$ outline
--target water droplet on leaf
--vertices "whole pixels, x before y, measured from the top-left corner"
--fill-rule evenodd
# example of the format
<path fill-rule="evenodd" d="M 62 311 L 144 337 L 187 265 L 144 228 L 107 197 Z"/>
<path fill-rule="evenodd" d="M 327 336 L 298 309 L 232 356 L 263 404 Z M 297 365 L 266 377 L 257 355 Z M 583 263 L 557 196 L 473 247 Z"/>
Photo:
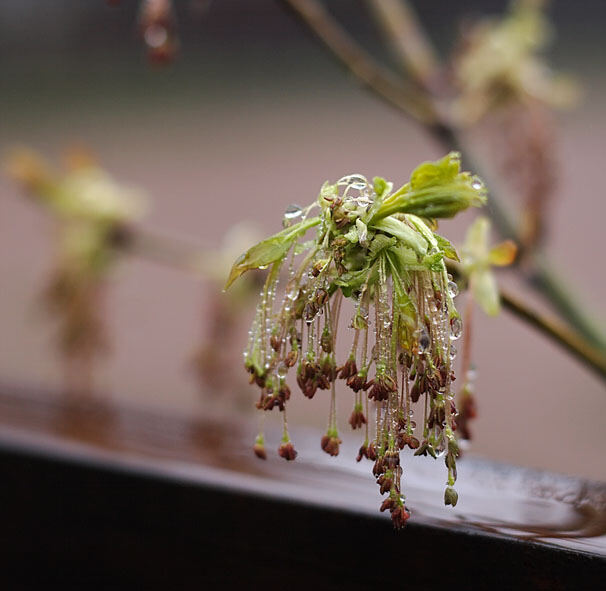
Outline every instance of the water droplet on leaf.
<path fill-rule="evenodd" d="M 286 209 L 284 213 L 283 224 L 284 228 L 290 226 L 292 222 L 303 215 L 303 209 L 299 206 L 295 204 L 290 204 Z"/>

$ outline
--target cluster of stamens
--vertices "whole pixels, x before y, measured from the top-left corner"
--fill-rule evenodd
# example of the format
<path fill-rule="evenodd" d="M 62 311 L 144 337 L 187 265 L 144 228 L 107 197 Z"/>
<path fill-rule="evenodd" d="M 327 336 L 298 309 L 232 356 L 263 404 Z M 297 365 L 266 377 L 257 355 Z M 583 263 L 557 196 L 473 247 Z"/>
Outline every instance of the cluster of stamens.
<path fill-rule="evenodd" d="M 321 440 L 321 448 L 332 457 L 338 455 L 341 442 L 337 424 L 337 383 L 342 382 L 353 392 L 353 406 L 349 418 L 351 429 L 363 431 L 364 439 L 357 456 L 358 462 L 365 458 L 373 462 L 372 470 L 381 494 L 387 495 L 381 506 L 381 511 L 389 510 L 395 527 L 402 527 L 409 517 L 402 488 L 401 452 L 407 447 L 416 455 L 444 457 L 447 469 L 446 504 L 456 505 L 457 494 L 452 487 L 456 479 L 456 461 L 459 451 L 455 435 L 457 414 L 452 387 L 454 379 L 453 362 L 456 352 L 453 342 L 461 335 L 461 321 L 452 301 L 458 289 L 444 267 L 416 265 L 400 268 L 387 249 L 380 251 L 379 247 L 386 238 L 380 231 L 359 238 L 355 253 L 346 232 L 372 204 L 365 179 L 353 174 L 338 186 L 346 188 L 321 203 L 325 213 L 316 240 L 303 255 L 296 240 L 287 254 L 272 264 L 258 305 L 245 356 L 245 367 L 261 393 L 256 407 L 263 411 L 280 410 L 283 420 L 283 436 L 278 452 L 285 460 L 294 460 L 297 455 L 288 431 L 286 409 L 291 393 L 286 378 L 290 368 L 296 368 L 296 381 L 304 396 L 310 399 L 325 391 L 331 397 L 327 430 Z M 338 363 L 336 341 L 344 299 L 353 300 L 353 312 L 347 325 L 353 332 L 353 341 L 344 362 Z M 367 270 L 363 281 L 351 280 L 355 271 L 351 262 L 359 253 L 367 255 Z M 309 212 L 293 206 L 285 214 L 285 227 L 297 216 L 303 221 Z M 258 457 L 266 458 L 262 432 L 253 447 Z M 362 195 L 354 199 L 347 197 L 353 186 Z M 285 277 L 285 288 L 280 292 L 278 283 Z M 406 215 L 397 219 L 408 225 Z"/>

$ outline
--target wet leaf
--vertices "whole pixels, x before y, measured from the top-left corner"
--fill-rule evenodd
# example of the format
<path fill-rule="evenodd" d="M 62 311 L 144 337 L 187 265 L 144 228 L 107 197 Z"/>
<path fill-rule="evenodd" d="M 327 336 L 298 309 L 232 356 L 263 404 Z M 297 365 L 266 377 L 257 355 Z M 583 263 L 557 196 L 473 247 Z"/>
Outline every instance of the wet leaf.
<path fill-rule="evenodd" d="M 246 271 L 265 267 L 279 260 L 284 257 L 290 248 L 294 240 L 310 228 L 320 223 L 320 217 L 315 217 L 300 222 L 268 238 L 253 246 L 236 260 L 230 272 L 226 285 L 226 289 L 242 274 Z"/>
<path fill-rule="evenodd" d="M 433 234 L 437 242 L 438 246 L 443 253 L 445 257 L 458 262 L 461 261 L 456 250 L 450 241 L 436 233 Z"/>

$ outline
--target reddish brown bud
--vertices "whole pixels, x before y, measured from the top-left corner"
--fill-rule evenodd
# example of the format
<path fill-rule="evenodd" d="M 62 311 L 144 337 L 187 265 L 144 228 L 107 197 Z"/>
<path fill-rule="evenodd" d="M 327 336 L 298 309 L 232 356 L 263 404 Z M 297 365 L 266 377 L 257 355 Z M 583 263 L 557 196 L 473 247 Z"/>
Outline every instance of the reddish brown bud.
<path fill-rule="evenodd" d="M 361 426 L 367 423 L 366 418 L 361 409 L 355 407 L 349 419 L 349 423 L 354 430 L 363 427 Z"/>
<path fill-rule="evenodd" d="M 348 378 L 346 382 L 347 386 L 351 388 L 356 393 L 361 390 L 365 390 L 368 386 L 366 379 L 366 375 L 361 372 Z"/>
<path fill-rule="evenodd" d="M 378 476 L 384 472 L 385 470 L 385 466 L 382 457 L 377 457 L 377 458 L 373 466 L 373 470 L 372 471 L 374 476 Z"/>
<path fill-rule="evenodd" d="M 368 445 L 367 450 L 367 456 L 366 456 L 369 460 L 374 461 L 377 459 L 376 447 L 373 441 Z"/>
<path fill-rule="evenodd" d="M 347 379 L 351 377 L 356 375 L 358 372 L 355 359 L 350 357 L 341 368 L 338 369 L 339 373 L 339 379 Z"/>
<path fill-rule="evenodd" d="M 285 356 L 283 364 L 289 368 L 294 366 L 296 363 L 298 359 L 298 351 L 292 350 Z"/>
<path fill-rule="evenodd" d="M 363 457 L 368 457 L 367 453 L 368 449 L 367 448 L 367 444 L 363 444 L 359 449 L 356 459 L 357 462 L 360 462 Z"/>
<path fill-rule="evenodd" d="M 339 446 L 343 441 L 337 436 L 332 436 L 327 434 L 322 437 L 321 442 L 321 447 L 323 451 L 332 456 L 337 456 L 339 452 Z"/>
<path fill-rule="evenodd" d="M 318 308 L 318 309 L 322 307 L 328 300 L 329 296 L 327 291 L 322 288 L 318 288 L 320 289 L 317 289 L 314 295 L 314 301 Z"/>
<path fill-rule="evenodd" d="M 281 339 L 276 335 L 272 335 L 270 338 L 270 344 L 273 349 L 277 352 L 280 350 L 282 343 Z"/>
<path fill-rule="evenodd" d="M 402 505 L 392 509 L 391 514 L 392 521 L 395 529 L 399 529 L 403 528 L 407 521 L 410 517 L 410 513 L 404 505 Z"/>
<path fill-rule="evenodd" d="M 330 355 L 326 355 L 322 360 L 321 369 L 322 375 L 327 379 L 329 383 L 335 380 L 337 376 L 337 371 L 336 364 L 334 360 Z"/>
<path fill-rule="evenodd" d="M 282 442 L 278 449 L 279 456 L 289 461 L 293 461 L 297 457 L 297 453 L 292 442 L 288 441 L 286 442 Z"/>
<path fill-rule="evenodd" d="M 393 480 L 391 476 L 392 475 L 384 474 L 377 479 L 377 483 L 380 487 L 380 494 L 383 494 L 391 490 L 393 484 Z"/>
<path fill-rule="evenodd" d="M 383 461 L 385 468 L 393 469 L 400 465 L 400 459 L 398 451 L 387 451 L 384 456 Z"/>

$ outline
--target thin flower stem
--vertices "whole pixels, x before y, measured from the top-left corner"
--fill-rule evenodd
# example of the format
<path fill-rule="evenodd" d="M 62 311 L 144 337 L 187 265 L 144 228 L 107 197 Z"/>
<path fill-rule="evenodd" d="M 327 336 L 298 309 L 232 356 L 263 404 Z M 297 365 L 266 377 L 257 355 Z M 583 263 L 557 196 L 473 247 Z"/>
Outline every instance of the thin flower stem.
<path fill-rule="evenodd" d="M 423 116 L 410 104 L 410 91 L 395 81 L 393 75 L 376 62 L 339 24 L 324 8 L 318 0 L 279 0 L 282 4 L 290 8 L 301 21 L 318 36 L 333 55 L 370 90 L 374 92 L 398 110 L 424 126 L 434 139 L 447 149 L 460 151 L 464 159 L 473 170 L 479 170 L 478 166 L 472 164 L 472 158 L 462 142 L 457 131 L 433 106 L 431 97 L 428 92 L 423 103 Z M 590 346 L 606 352 L 606 336 L 599 325 L 590 319 L 578 302 L 562 286 L 564 282 L 550 269 L 543 255 L 537 252 L 526 252 L 525 256 L 526 270 L 522 274 L 531 287 L 541 294 Z M 523 237 L 504 204 L 508 200 L 500 198 L 494 188 L 496 184 L 489 181 L 484 173 L 479 173 L 492 188 L 488 211 L 502 237 L 514 240 L 519 246 L 523 245 Z M 404 7 L 394 24 L 405 22 L 405 31 L 415 30 L 416 48 L 412 47 L 412 41 L 407 41 L 406 49 L 402 44 L 401 51 L 406 51 L 407 63 L 420 56 L 418 39 L 422 39 L 421 46 L 432 47 L 424 30 L 415 18 L 411 18 L 412 13 L 405 0 L 401 0 Z M 392 31 L 392 35 L 402 40 L 411 39 L 402 31 Z M 410 69 L 416 78 L 425 66 L 419 64 Z"/>

